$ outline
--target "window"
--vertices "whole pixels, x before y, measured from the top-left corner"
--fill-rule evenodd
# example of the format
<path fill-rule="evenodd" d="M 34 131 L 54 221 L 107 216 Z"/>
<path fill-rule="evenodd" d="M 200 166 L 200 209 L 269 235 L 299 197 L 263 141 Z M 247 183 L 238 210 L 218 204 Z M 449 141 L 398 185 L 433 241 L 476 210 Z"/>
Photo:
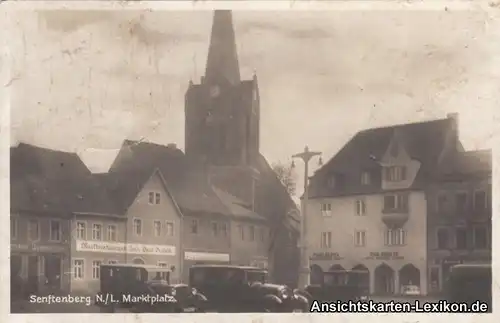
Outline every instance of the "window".
<path fill-rule="evenodd" d="M 50 240 L 53 241 L 61 241 L 61 225 L 60 221 L 56 220 L 51 220 L 50 223 Z"/>
<path fill-rule="evenodd" d="M 395 182 L 399 181 L 406 180 L 406 167 L 402 166 L 391 166 L 385 168 L 385 177 L 386 181 Z"/>
<path fill-rule="evenodd" d="M 456 204 L 456 209 L 459 213 L 463 213 L 466 211 L 467 207 L 467 194 L 463 192 L 459 193 L 458 192 L 455 196 Z"/>
<path fill-rule="evenodd" d="M 213 236 L 217 236 L 218 234 L 218 223 L 216 222 L 212 222 L 211 225 L 212 232 Z"/>
<path fill-rule="evenodd" d="M 336 180 L 335 176 L 330 176 L 327 181 L 327 183 L 328 187 L 333 189 L 334 187 L 335 189 L 336 184 Z"/>
<path fill-rule="evenodd" d="M 396 229 L 394 230 L 390 229 L 385 232 L 384 241 L 385 245 L 388 246 L 399 246 L 406 245 L 406 239 L 407 233 L 405 230 L 401 229 Z"/>
<path fill-rule="evenodd" d="M 11 239 L 17 239 L 18 229 L 18 220 L 16 217 L 12 217 L 11 215 L 10 227 Z"/>
<path fill-rule="evenodd" d="M 166 232 L 167 236 L 174 236 L 174 223 L 172 222 L 166 222 Z"/>
<path fill-rule="evenodd" d="M 76 234 L 78 239 L 86 240 L 86 222 L 80 221 L 78 221 L 76 225 Z"/>
<path fill-rule="evenodd" d="M 393 211 L 407 211 L 408 207 L 408 196 L 404 194 L 396 194 L 392 195 L 388 195 L 384 196 L 384 211 L 388 212 Z"/>
<path fill-rule="evenodd" d="M 445 212 L 447 207 L 447 195 L 443 194 L 445 193 L 441 193 L 438 195 L 437 204 L 437 211 L 443 213 L 441 212 Z"/>
<path fill-rule="evenodd" d="M 476 191 L 474 194 L 474 210 L 482 210 L 487 209 L 487 202 L 486 193 L 483 191 Z"/>
<path fill-rule="evenodd" d="M 110 241 L 117 241 L 117 229 L 115 225 L 108 225 L 107 230 L 107 240 Z"/>
<path fill-rule="evenodd" d="M 371 176 L 370 172 L 366 171 L 363 171 L 361 175 L 361 184 L 364 185 L 370 185 L 371 183 Z"/>
<path fill-rule="evenodd" d="M 366 244 L 366 231 L 355 231 L 354 240 L 355 246 L 365 246 Z"/>
<path fill-rule="evenodd" d="M 40 232 L 39 221 L 35 219 L 30 219 L 28 222 L 28 239 L 31 241 L 38 241 L 40 238 Z"/>
<path fill-rule="evenodd" d="M 464 250 L 467 249 L 467 230 L 464 228 L 456 228 L 456 248 L 460 250 Z"/>
<path fill-rule="evenodd" d="M 252 225 L 250 225 L 249 228 L 249 233 L 250 241 L 254 241 L 255 239 L 255 227 Z"/>
<path fill-rule="evenodd" d="M 155 237 L 160 237 L 162 234 L 161 230 L 162 225 L 161 221 L 156 220 L 153 222 L 154 228 L 154 233 Z"/>
<path fill-rule="evenodd" d="M 321 235 L 321 248 L 331 248 L 332 240 L 332 233 L 330 232 L 322 232 Z"/>
<path fill-rule="evenodd" d="M 322 215 L 325 216 L 331 216 L 332 205 L 329 203 L 323 203 L 322 205 L 321 203 L 321 207 Z"/>
<path fill-rule="evenodd" d="M 262 227 L 260 229 L 260 241 L 264 242 L 265 240 L 265 229 L 266 228 Z"/>
<path fill-rule="evenodd" d="M 100 279 L 100 271 L 101 261 L 93 261 L 92 264 L 92 279 Z"/>
<path fill-rule="evenodd" d="M 473 228 L 474 247 L 477 249 L 487 249 L 488 247 L 488 242 L 487 231 L 485 227 L 478 227 L 480 226 Z"/>
<path fill-rule="evenodd" d="M 194 218 L 191 222 L 191 227 L 190 227 L 192 235 L 193 234 L 197 234 L 198 232 L 198 221 L 195 219 Z"/>
<path fill-rule="evenodd" d="M 366 214 L 366 205 L 364 200 L 357 200 L 355 201 L 356 215 L 357 215 L 361 216 Z"/>
<path fill-rule="evenodd" d="M 102 240 L 102 225 L 100 224 L 93 224 L 92 231 L 92 239 L 95 240 Z"/>
<path fill-rule="evenodd" d="M 437 245 L 438 249 L 447 249 L 449 246 L 449 232 L 448 230 L 444 228 L 440 228 L 437 232 Z"/>
<path fill-rule="evenodd" d="M 241 240 L 245 240 L 245 236 L 244 227 L 243 225 L 238 225 L 239 232 L 240 234 Z"/>
<path fill-rule="evenodd" d="M 74 259 L 73 262 L 73 277 L 76 279 L 84 279 L 84 260 L 82 259 Z"/>
<path fill-rule="evenodd" d="M 157 264 L 158 267 L 167 268 L 168 268 L 168 263 L 160 261 L 158 261 Z M 161 279 L 164 280 L 168 280 L 168 272 L 161 272 L 160 275 Z"/>
<path fill-rule="evenodd" d="M 140 219 L 133 219 L 133 231 L 135 235 L 140 236 L 142 235 L 142 220 Z"/>
<path fill-rule="evenodd" d="M 220 231 L 222 235 L 222 236 L 227 237 L 228 235 L 228 231 L 227 224 L 225 223 L 221 223 L 220 226 Z"/>
<path fill-rule="evenodd" d="M 154 204 L 160 204 L 161 199 L 161 194 L 158 192 L 149 192 L 148 196 L 148 200 L 149 204 L 153 205 Z"/>

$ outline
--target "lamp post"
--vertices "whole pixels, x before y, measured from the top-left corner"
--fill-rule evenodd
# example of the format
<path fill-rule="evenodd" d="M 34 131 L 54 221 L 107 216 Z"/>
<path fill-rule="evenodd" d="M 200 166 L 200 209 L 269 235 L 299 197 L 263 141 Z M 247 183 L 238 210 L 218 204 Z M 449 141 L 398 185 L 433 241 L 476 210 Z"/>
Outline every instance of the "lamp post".
<path fill-rule="evenodd" d="M 309 189 L 309 162 L 313 157 L 321 155 L 321 152 L 314 152 L 309 150 L 308 146 L 306 146 L 303 152 L 293 155 L 292 158 L 300 158 L 304 163 L 305 170 L 304 173 L 304 191 L 302 205 L 301 227 L 300 244 L 301 253 L 300 264 L 301 268 L 300 269 L 299 277 L 298 288 L 301 289 L 305 288 L 309 283 L 310 274 L 310 270 L 308 250 L 307 231 L 307 209 L 309 194 L 308 187 Z M 319 160 L 319 165 L 322 165 L 322 161 L 321 156 Z M 292 162 L 292 167 L 295 167 L 294 162 Z"/>

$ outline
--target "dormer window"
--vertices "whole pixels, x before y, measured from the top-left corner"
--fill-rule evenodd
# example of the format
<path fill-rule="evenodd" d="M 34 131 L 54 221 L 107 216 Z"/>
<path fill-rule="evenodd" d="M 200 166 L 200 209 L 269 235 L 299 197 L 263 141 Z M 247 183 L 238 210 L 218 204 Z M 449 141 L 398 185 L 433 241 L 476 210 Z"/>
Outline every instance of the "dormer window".
<path fill-rule="evenodd" d="M 361 184 L 364 185 L 370 185 L 371 183 L 371 176 L 370 172 L 366 171 L 363 171 L 361 175 Z"/>
<path fill-rule="evenodd" d="M 404 166 L 391 166 L 385 168 L 385 179 L 386 181 L 395 182 L 406 180 L 406 167 Z"/>

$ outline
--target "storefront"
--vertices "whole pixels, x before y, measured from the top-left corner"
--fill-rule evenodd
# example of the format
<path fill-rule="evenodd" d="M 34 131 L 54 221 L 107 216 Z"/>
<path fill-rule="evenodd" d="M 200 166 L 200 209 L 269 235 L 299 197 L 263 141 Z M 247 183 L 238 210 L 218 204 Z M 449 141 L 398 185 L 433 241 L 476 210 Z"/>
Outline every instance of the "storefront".
<path fill-rule="evenodd" d="M 491 264 L 492 260 L 490 252 L 484 252 L 482 253 L 478 252 L 475 254 L 466 254 L 458 256 L 448 256 L 434 257 L 430 263 L 428 270 L 429 280 L 429 289 L 430 293 L 441 293 L 443 289 L 444 282 L 447 280 L 452 267 L 459 264 L 472 264 L 476 263 L 483 264 Z"/>
<path fill-rule="evenodd" d="M 126 263 L 154 265 L 172 268 L 171 279 L 177 282 L 179 274 L 175 270 L 180 267 L 175 246 L 165 245 L 155 245 L 131 243 L 100 241 L 76 240 L 71 258 L 73 275 L 72 276 L 71 290 L 76 292 L 85 293 L 93 293 L 99 289 L 100 273 L 100 267 L 102 264 L 119 263 Z"/>
<path fill-rule="evenodd" d="M 194 265 L 205 264 L 230 264 L 230 257 L 229 253 L 204 252 L 198 251 L 185 251 L 184 254 L 183 272 L 182 277 L 184 282 L 189 282 L 189 268 Z"/>
<path fill-rule="evenodd" d="M 362 253 L 358 257 L 354 256 L 346 257 L 338 252 L 313 252 L 310 257 L 311 269 L 310 278 L 311 284 L 317 284 L 322 283 L 325 271 L 350 271 L 354 270 L 360 272 L 364 284 L 368 285 L 371 294 L 386 295 L 400 294 L 403 287 L 409 285 L 414 285 L 419 287 L 422 294 L 427 294 L 427 278 L 426 265 L 425 261 L 411 261 L 398 252 L 388 251 L 368 251 L 363 258 Z"/>
<path fill-rule="evenodd" d="M 58 293 L 70 291 L 70 276 L 69 247 L 62 244 L 41 244 L 34 242 L 29 244 L 11 244 L 11 275 L 21 277 L 25 284 L 26 292 L 37 294 Z"/>

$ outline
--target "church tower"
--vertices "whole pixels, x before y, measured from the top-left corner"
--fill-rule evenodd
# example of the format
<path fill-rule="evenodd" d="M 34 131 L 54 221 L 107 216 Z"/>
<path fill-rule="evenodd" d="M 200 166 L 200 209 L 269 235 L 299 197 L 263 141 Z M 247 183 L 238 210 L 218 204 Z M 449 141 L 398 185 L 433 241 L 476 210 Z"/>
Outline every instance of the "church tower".
<path fill-rule="evenodd" d="M 241 80 L 235 34 L 232 21 L 232 13 L 228 10 L 216 10 L 214 14 L 205 73 L 201 78 L 200 83 L 196 84 L 190 81 L 185 97 L 185 145 L 186 155 L 203 160 L 209 165 L 218 166 L 249 166 L 254 164 L 259 154 L 259 124 L 260 114 L 258 85 L 256 76 L 249 80 Z"/>

